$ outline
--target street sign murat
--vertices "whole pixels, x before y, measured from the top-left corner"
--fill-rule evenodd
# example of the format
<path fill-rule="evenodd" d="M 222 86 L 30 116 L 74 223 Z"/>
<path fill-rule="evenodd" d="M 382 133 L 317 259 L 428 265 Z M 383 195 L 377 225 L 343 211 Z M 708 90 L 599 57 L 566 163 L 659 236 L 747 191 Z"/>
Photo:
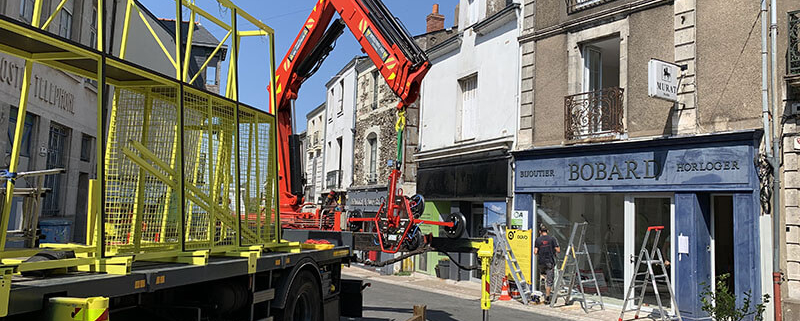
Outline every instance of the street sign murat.
<path fill-rule="evenodd" d="M 672 63 L 667 62 L 655 59 L 650 59 L 648 66 L 648 96 L 664 99 L 670 101 L 677 102 L 678 86 L 678 80 L 681 74 L 681 67 Z"/>

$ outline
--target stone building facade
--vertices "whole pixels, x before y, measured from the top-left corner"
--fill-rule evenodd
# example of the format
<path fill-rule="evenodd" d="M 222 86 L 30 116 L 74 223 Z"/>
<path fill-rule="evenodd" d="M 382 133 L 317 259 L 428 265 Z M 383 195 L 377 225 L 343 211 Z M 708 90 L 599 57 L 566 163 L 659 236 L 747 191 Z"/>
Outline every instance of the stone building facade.
<path fill-rule="evenodd" d="M 397 159 L 397 133 L 395 129 L 395 123 L 397 119 L 397 105 L 399 101 L 371 61 L 366 60 L 359 63 L 356 67 L 358 73 L 355 128 L 355 139 L 353 151 L 353 180 L 348 199 L 352 208 L 361 204 L 376 203 L 378 199 L 366 200 L 366 197 L 377 197 L 380 193 L 368 193 L 365 191 L 379 191 L 385 194 L 387 190 L 387 182 L 391 170 L 386 161 Z M 401 183 L 404 194 L 410 196 L 416 193 L 416 162 L 413 154 L 418 150 L 419 134 L 419 104 L 414 103 L 406 109 L 406 126 L 403 143 L 403 161 Z M 423 51 L 457 34 L 456 28 L 444 28 L 445 16 L 439 13 L 439 5 L 435 4 L 426 19 L 426 33 L 414 37 L 415 42 Z M 376 212 L 375 206 L 361 206 L 361 210 L 367 213 Z"/>
<path fill-rule="evenodd" d="M 322 195 L 324 178 L 323 175 L 323 147 L 326 122 L 324 121 L 325 109 L 326 104 L 322 103 L 306 115 L 307 122 L 306 139 L 306 149 L 307 157 L 304 162 L 305 166 L 305 189 L 304 193 L 306 202 L 319 203 Z"/>
<path fill-rule="evenodd" d="M 586 241 L 599 249 L 592 262 L 603 269 L 599 276 L 609 285 L 603 294 L 612 303 L 620 300 L 634 272 L 628 257 L 637 254 L 647 225 L 664 225 L 664 254 L 672 263 L 669 270 L 683 320 L 701 320 L 707 317 L 699 305 L 700 284 L 727 273 L 738 296 L 750 290 L 754 298 L 772 293 L 772 216 L 762 210 L 763 182 L 758 173 L 766 168 L 756 161 L 764 151 L 762 117 L 761 84 L 761 3 L 749 1 L 570 0 L 561 2 L 525 0 L 521 42 L 520 123 L 514 155 L 514 209 L 529 216 L 530 227 L 546 224 L 557 237 L 568 237 L 573 222 L 590 222 Z M 787 189 L 784 195 L 787 231 L 789 292 L 784 298 L 795 298 L 800 277 L 800 246 L 791 214 L 797 207 L 797 194 Z M 684 67 L 676 74 L 657 75 L 678 80 L 677 103 L 648 96 L 648 64 L 653 59 Z M 798 9 L 797 2 L 778 1 L 778 34 L 787 32 L 786 13 Z M 796 169 L 794 155 L 784 154 L 785 188 L 798 180 L 788 177 L 789 170 Z M 779 39 L 778 57 L 784 56 L 786 39 Z M 675 247 L 681 241 L 688 241 L 688 253 Z M 787 100 L 786 88 L 780 88 L 776 96 Z M 767 320 L 773 318 L 771 303 L 765 314 Z M 783 130 L 796 132 L 794 124 L 790 122 Z M 792 147 L 785 140 L 784 151 Z M 783 99 L 781 107 L 791 105 Z"/>

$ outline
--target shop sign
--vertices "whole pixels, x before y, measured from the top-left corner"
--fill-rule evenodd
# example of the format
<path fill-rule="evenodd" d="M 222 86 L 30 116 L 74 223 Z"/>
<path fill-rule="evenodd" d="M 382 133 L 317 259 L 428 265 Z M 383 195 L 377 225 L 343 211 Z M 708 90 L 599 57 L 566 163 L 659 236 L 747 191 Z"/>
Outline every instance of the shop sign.
<path fill-rule="evenodd" d="M 531 258 L 532 250 L 533 236 L 531 230 L 507 229 L 506 232 L 506 240 L 508 241 L 512 251 L 519 264 L 526 281 L 529 283 L 533 280 L 531 276 L 532 268 L 532 256 Z M 511 272 L 506 261 L 506 275 L 511 275 Z"/>
<path fill-rule="evenodd" d="M 754 171 L 750 146 L 741 146 L 717 147 L 650 150 L 652 151 L 572 157 L 559 157 L 524 160 L 518 160 L 516 167 L 516 189 L 542 189 L 550 191 L 575 187 L 586 187 L 616 190 L 633 186 L 662 186 L 666 188 L 680 188 L 690 185 L 708 185 L 721 186 L 725 184 L 749 184 Z"/>
<path fill-rule="evenodd" d="M 672 63 L 670 63 L 655 59 L 651 59 L 648 64 L 648 96 L 675 102 L 678 100 L 678 80 L 681 74 L 681 67 Z"/>
<path fill-rule="evenodd" d="M 359 209 L 365 213 L 377 213 L 378 210 L 383 200 L 387 195 L 387 190 L 384 186 L 383 188 L 352 189 L 349 189 L 347 193 L 347 203 L 346 208 L 349 210 Z"/>
<path fill-rule="evenodd" d="M 513 211 L 510 224 L 512 228 L 516 229 L 520 229 L 527 230 L 528 226 L 528 211 L 518 210 Z"/>
<path fill-rule="evenodd" d="M 74 95 L 68 90 L 55 84 L 53 81 L 39 75 L 34 75 L 31 87 L 32 94 L 42 102 L 70 113 L 74 115 Z M 0 83 L 10 86 L 13 89 L 20 89 L 24 78 L 24 64 L 20 64 L 14 61 L 5 57 L 0 57 Z"/>

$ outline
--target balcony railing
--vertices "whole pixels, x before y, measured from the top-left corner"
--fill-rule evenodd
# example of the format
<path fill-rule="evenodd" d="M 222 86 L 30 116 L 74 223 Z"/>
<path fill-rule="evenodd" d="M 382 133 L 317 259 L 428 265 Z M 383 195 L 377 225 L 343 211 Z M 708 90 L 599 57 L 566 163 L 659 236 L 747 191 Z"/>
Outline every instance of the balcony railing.
<path fill-rule="evenodd" d="M 788 55 L 788 75 L 800 75 L 800 10 L 788 13 L 788 37 L 789 42 Z"/>
<path fill-rule="evenodd" d="M 565 0 L 567 5 L 567 9 L 568 13 L 572 13 L 586 9 L 605 3 L 610 2 L 615 0 Z"/>
<path fill-rule="evenodd" d="M 568 140 L 578 140 L 588 138 L 612 136 L 618 134 L 622 134 L 624 130 L 623 123 L 623 98 L 624 89 L 617 87 L 609 87 L 598 91 L 588 92 L 567 96 L 565 98 L 565 138 Z"/>
<path fill-rule="evenodd" d="M 378 177 L 377 172 L 369 172 L 371 173 L 367 173 L 367 183 L 370 184 L 376 184 L 378 181 Z"/>
<path fill-rule="evenodd" d="M 326 187 L 329 189 L 337 188 L 337 189 L 341 188 L 342 172 L 342 170 L 332 170 L 334 171 L 329 171 L 326 175 Z"/>

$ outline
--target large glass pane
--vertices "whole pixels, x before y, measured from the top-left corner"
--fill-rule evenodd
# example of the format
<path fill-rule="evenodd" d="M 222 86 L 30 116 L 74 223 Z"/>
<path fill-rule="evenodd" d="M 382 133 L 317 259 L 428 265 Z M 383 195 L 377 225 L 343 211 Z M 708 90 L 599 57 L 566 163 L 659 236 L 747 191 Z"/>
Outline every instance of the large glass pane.
<path fill-rule="evenodd" d="M 642 198 L 638 197 L 634 199 L 635 225 L 635 251 L 634 255 L 639 255 L 647 228 L 651 226 L 664 226 L 659 238 L 657 245 L 663 256 L 667 269 L 666 273 L 671 276 L 670 272 L 671 256 L 671 199 L 667 197 L 650 198 L 652 197 Z M 669 307 L 671 304 L 666 282 L 660 280 L 657 284 L 659 296 L 664 307 Z M 644 303 L 647 304 L 655 305 L 657 302 L 651 285 L 649 285 L 645 296 Z M 648 250 L 652 250 L 652 244 L 654 237 L 651 233 L 648 246 Z M 648 267 L 642 263 L 638 272 L 646 272 Z M 663 274 L 660 268 L 654 267 L 654 272 L 656 275 Z M 644 275 L 637 277 L 636 283 L 638 284 L 644 281 Z"/>
<path fill-rule="evenodd" d="M 624 194 L 598 193 L 591 194 L 541 194 L 538 201 L 537 214 L 537 222 L 546 226 L 550 230 L 550 234 L 557 239 L 562 249 L 562 254 L 565 252 L 572 229 L 574 223 L 588 222 L 585 239 L 598 281 L 598 286 L 603 297 L 622 299 L 624 295 L 624 200 Z M 590 273 L 587 262 L 581 262 L 580 267 L 582 274 Z M 564 257 L 557 257 L 557 265 L 562 261 Z M 587 288 L 586 293 L 592 293 L 596 290 Z"/>

